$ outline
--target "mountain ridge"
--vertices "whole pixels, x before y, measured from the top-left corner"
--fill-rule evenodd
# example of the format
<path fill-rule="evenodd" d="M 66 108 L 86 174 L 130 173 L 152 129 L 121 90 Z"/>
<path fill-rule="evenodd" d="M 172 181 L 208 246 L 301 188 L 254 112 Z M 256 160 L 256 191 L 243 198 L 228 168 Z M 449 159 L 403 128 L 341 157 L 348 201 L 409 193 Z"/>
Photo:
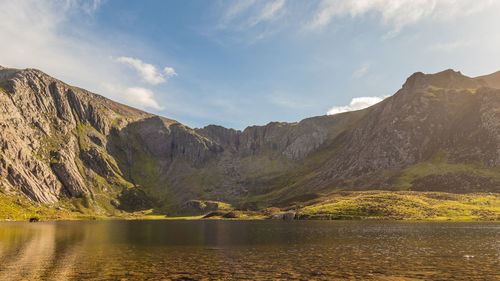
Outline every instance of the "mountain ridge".
<path fill-rule="evenodd" d="M 500 117 L 495 109 L 500 107 L 499 73 L 472 78 L 450 69 L 434 74 L 413 73 L 398 92 L 377 104 L 363 110 L 308 118 L 296 123 L 271 122 L 263 126 L 252 126 L 239 130 L 213 125 L 192 129 L 174 120 L 141 111 L 67 84 L 34 69 L 16 70 L 0 67 L 0 177 L 2 188 L 11 192 L 19 191 L 35 201 L 52 204 L 69 200 L 72 205 L 82 205 L 100 214 L 112 214 L 121 210 L 134 211 L 153 207 L 162 213 L 182 214 L 190 200 L 211 200 L 228 202 L 238 207 L 256 209 L 271 206 L 292 205 L 330 191 L 375 189 L 468 192 L 500 192 L 500 179 L 496 170 L 500 165 Z"/>

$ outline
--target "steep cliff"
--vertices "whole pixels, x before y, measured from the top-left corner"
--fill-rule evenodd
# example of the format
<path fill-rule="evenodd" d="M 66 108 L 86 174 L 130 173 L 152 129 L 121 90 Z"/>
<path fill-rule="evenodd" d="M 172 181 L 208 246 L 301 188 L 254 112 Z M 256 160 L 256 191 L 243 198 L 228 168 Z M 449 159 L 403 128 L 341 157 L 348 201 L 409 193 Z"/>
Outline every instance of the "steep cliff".
<path fill-rule="evenodd" d="M 426 75 L 422 73 L 414 73 L 395 95 L 365 110 L 366 115 L 340 139 L 333 140 L 330 146 L 323 148 L 323 154 L 332 154 L 324 158 L 322 164 L 304 173 L 286 189 L 285 194 L 294 193 L 298 195 L 308 192 L 320 191 L 326 188 L 359 189 L 383 189 L 462 192 L 489 191 L 500 192 L 499 148 L 500 148 L 498 127 L 500 123 L 499 114 L 500 91 L 481 79 L 472 79 L 450 69 L 436 74 Z M 294 170 L 283 177 L 292 176 L 298 170 Z"/>
<path fill-rule="evenodd" d="M 451 192 L 500 191 L 500 95 L 498 73 L 472 79 L 450 69 L 436 74 L 414 73 L 396 94 L 367 109 L 333 115 L 309 118 L 297 123 L 270 123 L 265 126 L 253 126 L 240 131 L 213 125 L 198 129 L 191 129 L 174 120 L 153 115 L 115 102 L 82 89 L 70 86 L 37 70 L 31 69 L 19 70 L 0 67 L 0 191 L 8 193 L 21 193 L 38 202 L 57 205 L 61 202 L 101 214 L 112 214 L 120 209 L 130 211 L 152 208 L 164 213 L 174 214 L 182 212 L 185 203 L 192 199 L 224 201 L 241 207 L 256 208 L 273 205 L 285 205 L 312 198 L 324 192 L 341 189 L 438 190 Z"/>

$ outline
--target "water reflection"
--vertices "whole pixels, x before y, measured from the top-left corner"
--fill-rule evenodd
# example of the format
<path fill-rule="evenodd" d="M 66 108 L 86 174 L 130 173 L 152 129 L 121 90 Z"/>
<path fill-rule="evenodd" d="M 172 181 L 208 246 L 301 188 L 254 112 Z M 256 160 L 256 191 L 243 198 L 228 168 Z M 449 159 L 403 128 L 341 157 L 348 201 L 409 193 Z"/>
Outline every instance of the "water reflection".
<path fill-rule="evenodd" d="M 79 230 L 70 228 L 64 230 L 58 231 L 62 226 L 55 224 L 23 224 L 14 223 L 2 225 L 0 229 L 1 257 L 0 264 L 0 280 L 29 280 L 53 278 L 60 280 L 66 280 L 76 257 L 76 253 L 79 251 L 80 243 L 84 238 L 85 233 Z"/>
<path fill-rule="evenodd" d="M 431 223 L 325 222 L 227 221 L 90 221 L 86 222 L 10 223 L 0 223 L 0 280 L 78 280 L 86 278 L 96 280 L 123 279 L 127 280 L 191 278 L 205 280 L 232 279 L 305 279 L 328 280 L 356 278 L 367 280 L 468 280 L 473 279 L 500 280 L 500 225 L 479 223 Z"/>

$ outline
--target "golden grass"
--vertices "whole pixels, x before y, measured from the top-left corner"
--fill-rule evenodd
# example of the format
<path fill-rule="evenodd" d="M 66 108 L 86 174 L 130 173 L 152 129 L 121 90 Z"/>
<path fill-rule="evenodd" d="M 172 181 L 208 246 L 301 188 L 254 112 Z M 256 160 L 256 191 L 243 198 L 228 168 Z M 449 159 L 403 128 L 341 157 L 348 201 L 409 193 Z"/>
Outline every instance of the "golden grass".
<path fill-rule="evenodd" d="M 399 220 L 403 219 L 410 220 L 500 220 L 500 194 L 490 193 L 464 194 L 457 194 L 437 192 L 420 192 L 400 191 L 396 192 L 382 191 L 366 191 L 362 192 L 346 192 L 331 194 L 318 202 L 303 208 L 298 212 L 299 217 L 305 219 L 392 219 Z"/>
<path fill-rule="evenodd" d="M 399 220 L 435 220 L 476 221 L 485 220 L 500 221 L 500 194 L 492 193 L 457 194 L 440 192 L 388 191 L 343 191 L 330 194 L 320 198 L 314 199 L 298 210 L 297 215 L 298 219 L 376 219 Z M 143 220 L 196 220 L 203 219 L 203 215 L 195 216 L 169 217 L 157 213 L 153 209 L 130 213 L 117 210 L 113 216 L 107 216 L 91 213 L 83 213 L 76 210 L 63 201 L 57 205 L 40 204 L 20 195 L 0 191 L 0 220 L 20 220 L 25 221 L 35 218 L 42 220 L 85 220 L 108 219 Z M 273 214 L 285 211 L 273 208 L 272 212 L 267 209 L 255 211 L 226 210 L 220 214 L 206 218 L 212 220 L 254 220 L 267 219 Z M 230 211 L 236 216 L 224 219 L 223 214 Z"/>

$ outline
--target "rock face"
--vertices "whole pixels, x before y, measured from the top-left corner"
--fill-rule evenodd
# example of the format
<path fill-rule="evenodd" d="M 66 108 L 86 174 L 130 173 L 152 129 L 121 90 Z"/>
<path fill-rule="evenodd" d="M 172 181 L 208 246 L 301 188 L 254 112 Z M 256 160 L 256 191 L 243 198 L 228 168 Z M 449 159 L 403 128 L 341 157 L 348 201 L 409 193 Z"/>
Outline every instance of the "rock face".
<path fill-rule="evenodd" d="M 272 219 L 279 220 L 288 220 L 286 221 L 294 220 L 296 216 L 297 215 L 293 212 L 289 212 L 285 213 L 277 214 L 273 216 L 272 215 Z"/>
<path fill-rule="evenodd" d="M 44 203 L 53 203 L 67 197 L 92 197 L 104 186 L 113 186 L 117 191 L 128 185 L 120 183 L 121 173 L 106 149 L 106 136 L 114 126 L 124 126 L 133 121 L 151 116 L 151 115 L 116 103 L 94 94 L 65 84 L 37 70 L 32 69 L 18 70 L 1 68 L 0 73 L 0 159 L 1 183 L 4 189 L 18 189 L 34 200 Z M 110 198 L 115 196 L 109 189 L 109 193 L 100 192 Z"/>
<path fill-rule="evenodd" d="M 66 198 L 85 198 L 98 210 L 105 214 L 116 207 L 131 211 L 154 207 L 174 215 L 190 200 L 209 200 L 230 202 L 242 208 L 254 208 L 287 202 L 291 204 L 316 193 L 337 189 L 404 189 L 458 192 L 488 191 L 500 192 L 500 98 L 500 74 L 471 78 L 449 69 L 435 74 L 414 73 L 397 93 L 378 104 L 364 110 L 311 118 L 295 123 L 270 123 L 265 126 L 251 126 L 242 131 L 212 125 L 198 129 L 191 129 L 174 120 L 157 116 L 114 102 L 103 97 L 66 84 L 35 69 L 20 70 L 0 68 L 0 189 L 20 191 L 33 200 L 44 203 L 55 203 Z"/>

